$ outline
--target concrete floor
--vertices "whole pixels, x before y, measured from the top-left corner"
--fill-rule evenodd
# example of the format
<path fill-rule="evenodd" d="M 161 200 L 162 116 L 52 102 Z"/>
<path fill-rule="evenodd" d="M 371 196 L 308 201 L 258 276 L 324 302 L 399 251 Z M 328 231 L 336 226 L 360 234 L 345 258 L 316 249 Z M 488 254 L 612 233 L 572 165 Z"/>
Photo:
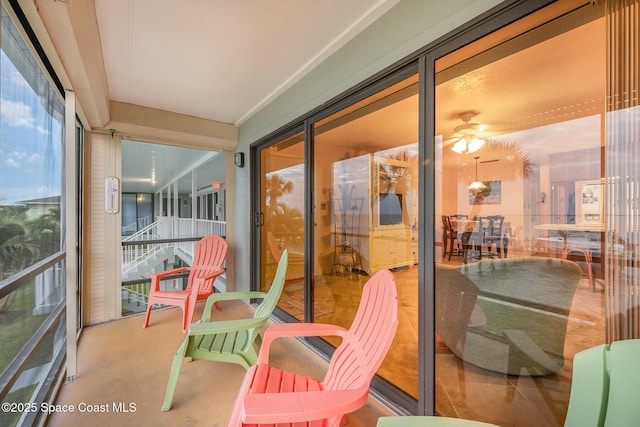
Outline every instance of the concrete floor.
<path fill-rule="evenodd" d="M 80 413 L 54 414 L 48 422 L 52 426 L 99 425 L 225 425 L 245 371 L 239 366 L 206 361 L 196 361 L 184 364 L 171 411 L 166 414 L 160 411 L 173 354 L 185 337 L 180 331 L 181 313 L 178 308 L 153 311 L 149 328 L 142 329 L 143 317 L 139 315 L 116 321 L 86 328 L 79 343 L 78 374 L 74 382 L 63 385 L 56 403 L 77 406 L 81 403 L 94 404 L 136 404 L 136 413 Z M 543 377 L 511 377 L 486 371 L 463 363 L 441 342 L 436 341 L 436 396 L 438 412 L 446 415 L 521 427 L 562 426 L 568 400 L 573 357 L 576 352 L 604 341 L 604 300 L 601 288 L 593 293 L 584 277 L 574 297 L 568 324 L 565 348 L 565 367 L 560 373 Z M 401 308 L 400 326 L 394 344 L 378 373 L 411 394 L 417 385 L 417 325 L 416 268 L 394 272 L 399 289 Z M 359 301 L 359 291 L 368 277 L 344 273 L 330 276 L 316 283 L 316 305 L 329 309 L 316 315 L 319 321 L 348 326 Z M 305 347 L 295 341 L 276 341 L 272 351 L 272 364 L 285 369 L 322 378 L 325 364 Z M 348 417 L 350 427 L 375 426 L 378 416 L 389 414 L 389 410 L 370 399 L 370 404 Z M 219 319 L 246 317 L 253 309 L 239 302 L 221 302 L 223 310 L 214 314 Z M 287 312 L 303 302 L 294 298 L 296 291 L 287 288 L 280 303 Z M 200 302 L 193 319 L 200 319 L 203 306 Z"/>
<path fill-rule="evenodd" d="M 80 338 L 78 352 L 78 373 L 73 382 L 63 384 L 55 401 L 55 405 L 72 405 L 76 411 L 53 413 L 45 424 L 53 427 L 86 426 L 145 426 L 149 425 L 210 426 L 225 426 L 245 372 L 241 366 L 201 360 L 183 364 L 171 411 L 162 413 L 161 408 L 173 355 L 185 337 L 180 330 L 181 312 L 177 307 L 152 311 L 149 328 L 142 329 L 143 317 L 138 315 L 115 321 L 85 328 Z M 298 342 L 291 340 L 277 340 L 272 347 L 271 363 L 280 368 L 322 378 L 326 364 Z M 371 398 L 365 407 L 347 416 L 350 427 L 372 427 L 376 425 L 378 417 L 389 412 Z M 252 308 L 243 303 L 222 301 L 222 311 L 213 314 L 218 320 L 251 316 Z M 116 412 L 113 405 L 131 408 L 129 412 Z M 194 318 L 201 318 L 203 303 L 199 303 Z M 108 412 L 88 412 L 86 408 L 100 410 L 108 409 Z"/>

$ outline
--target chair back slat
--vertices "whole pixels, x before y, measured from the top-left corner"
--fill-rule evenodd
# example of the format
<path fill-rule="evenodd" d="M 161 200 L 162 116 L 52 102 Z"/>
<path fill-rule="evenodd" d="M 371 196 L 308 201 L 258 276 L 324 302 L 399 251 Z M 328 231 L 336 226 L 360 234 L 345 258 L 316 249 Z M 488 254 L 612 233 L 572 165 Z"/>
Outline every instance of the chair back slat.
<path fill-rule="evenodd" d="M 381 270 L 369 279 L 364 288 L 360 304 L 353 322 L 342 342 L 333 355 L 326 375 L 323 384 L 326 389 L 352 389 L 368 386 L 373 376 L 379 367 L 387 352 L 395 335 L 398 321 L 398 300 L 397 287 L 392 274 L 387 270 Z"/>
<path fill-rule="evenodd" d="M 228 243 L 221 236 L 215 235 L 208 235 L 196 243 L 194 250 L 194 258 L 190 270 L 188 281 L 188 288 L 195 285 L 200 288 L 198 293 L 210 293 L 213 283 L 209 283 L 205 280 L 198 280 L 222 268 L 228 249 Z"/>
<path fill-rule="evenodd" d="M 569 405 L 564 427 L 623 427 L 640 425 L 640 408 L 637 397 L 637 388 L 640 381 L 640 366 L 637 362 L 640 358 L 640 339 L 629 339 L 592 347 L 577 353 L 574 358 L 574 368 Z"/>
<path fill-rule="evenodd" d="M 281 254 L 275 276 L 269 289 L 267 295 L 257 308 L 254 314 L 254 318 L 269 317 L 274 310 L 280 298 L 284 287 L 288 265 L 288 251 L 286 248 Z"/>

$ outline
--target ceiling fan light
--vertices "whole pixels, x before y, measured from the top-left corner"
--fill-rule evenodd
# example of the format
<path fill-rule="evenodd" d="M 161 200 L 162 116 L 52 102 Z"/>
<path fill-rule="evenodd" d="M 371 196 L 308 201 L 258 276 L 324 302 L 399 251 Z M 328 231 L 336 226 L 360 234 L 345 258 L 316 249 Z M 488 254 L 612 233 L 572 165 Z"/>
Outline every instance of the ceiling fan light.
<path fill-rule="evenodd" d="M 466 151 L 467 149 L 467 143 L 466 139 L 463 138 L 458 141 L 453 145 L 452 150 L 457 153 L 462 153 Z"/>
<path fill-rule="evenodd" d="M 486 142 L 482 139 L 474 137 L 475 138 L 472 138 L 468 145 L 468 153 L 472 153 L 480 149 L 485 143 Z"/>

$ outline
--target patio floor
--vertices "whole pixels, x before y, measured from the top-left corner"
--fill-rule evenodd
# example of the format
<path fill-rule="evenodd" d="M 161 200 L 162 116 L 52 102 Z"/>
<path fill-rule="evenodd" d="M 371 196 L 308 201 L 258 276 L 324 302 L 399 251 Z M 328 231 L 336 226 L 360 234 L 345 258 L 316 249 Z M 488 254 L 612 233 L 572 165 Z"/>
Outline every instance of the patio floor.
<path fill-rule="evenodd" d="M 75 412 L 54 412 L 47 421 L 48 426 L 76 426 L 97 425 L 104 426 L 141 425 L 222 426 L 226 424 L 245 371 L 241 366 L 201 360 L 183 364 L 171 411 L 162 413 L 161 408 L 173 355 L 185 337 L 180 330 L 181 312 L 177 307 L 153 311 L 148 329 L 142 329 L 143 317 L 139 315 L 85 328 L 79 341 L 77 375 L 73 382 L 63 384 L 55 400 L 55 405 L 72 405 Z M 272 346 L 271 363 L 281 368 L 322 378 L 326 364 L 301 344 L 293 340 L 277 340 Z M 366 406 L 347 416 L 350 427 L 374 427 L 379 416 L 389 412 L 371 398 Z M 243 317 L 252 312 L 252 307 L 237 301 L 222 301 L 222 311 L 213 314 L 216 319 L 229 319 Z M 204 304 L 199 302 L 194 318 L 200 318 Z M 124 407 L 130 412 L 116 411 Z"/>

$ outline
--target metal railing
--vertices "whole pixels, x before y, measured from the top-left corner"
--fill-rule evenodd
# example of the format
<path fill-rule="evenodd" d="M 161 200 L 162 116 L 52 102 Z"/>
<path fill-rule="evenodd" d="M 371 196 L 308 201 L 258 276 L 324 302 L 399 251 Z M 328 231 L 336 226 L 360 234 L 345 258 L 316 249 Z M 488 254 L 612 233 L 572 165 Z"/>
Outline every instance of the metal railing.
<path fill-rule="evenodd" d="M 171 257 L 163 252 L 168 250 L 187 264 L 191 263 L 195 245 L 204 235 L 215 234 L 224 237 L 226 233 L 226 221 L 194 220 L 187 218 L 159 217 L 156 221 L 138 232 L 122 240 L 122 272 L 123 278 L 130 276 L 142 267 L 146 270 L 130 280 L 122 280 L 122 314 L 125 315 L 145 310 L 150 286 L 150 276 L 156 267 L 163 264 Z M 184 279 L 187 274 L 171 276 L 175 279 Z M 174 236 L 197 236 L 195 237 L 172 237 Z"/>
<path fill-rule="evenodd" d="M 65 325 L 66 303 L 64 291 L 64 276 L 66 251 L 61 251 L 19 272 L 0 282 L 0 300 L 10 297 L 10 302 L 3 307 L 10 312 L 20 314 L 3 322 L 0 326 L 6 340 L 2 345 L 9 353 L 3 355 L 0 372 L 0 402 L 30 402 L 38 407 L 48 396 L 52 390 L 50 386 L 55 376 L 60 371 L 65 355 L 66 330 Z M 17 425 L 31 425 L 39 411 L 24 411 L 13 416 L 8 413 L 1 414 L 2 422 Z"/>
<path fill-rule="evenodd" d="M 194 220 L 190 218 L 161 217 L 146 227 L 122 240 L 122 272 L 124 276 L 152 257 L 169 247 L 173 246 L 188 256 L 192 254 L 195 243 L 200 237 L 195 240 L 188 237 L 187 241 L 177 238 L 187 236 L 203 236 L 211 234 L 216 234 L 222 236 L 226 236 L 226 222 L 222 221 L 202 220 Z"/>

